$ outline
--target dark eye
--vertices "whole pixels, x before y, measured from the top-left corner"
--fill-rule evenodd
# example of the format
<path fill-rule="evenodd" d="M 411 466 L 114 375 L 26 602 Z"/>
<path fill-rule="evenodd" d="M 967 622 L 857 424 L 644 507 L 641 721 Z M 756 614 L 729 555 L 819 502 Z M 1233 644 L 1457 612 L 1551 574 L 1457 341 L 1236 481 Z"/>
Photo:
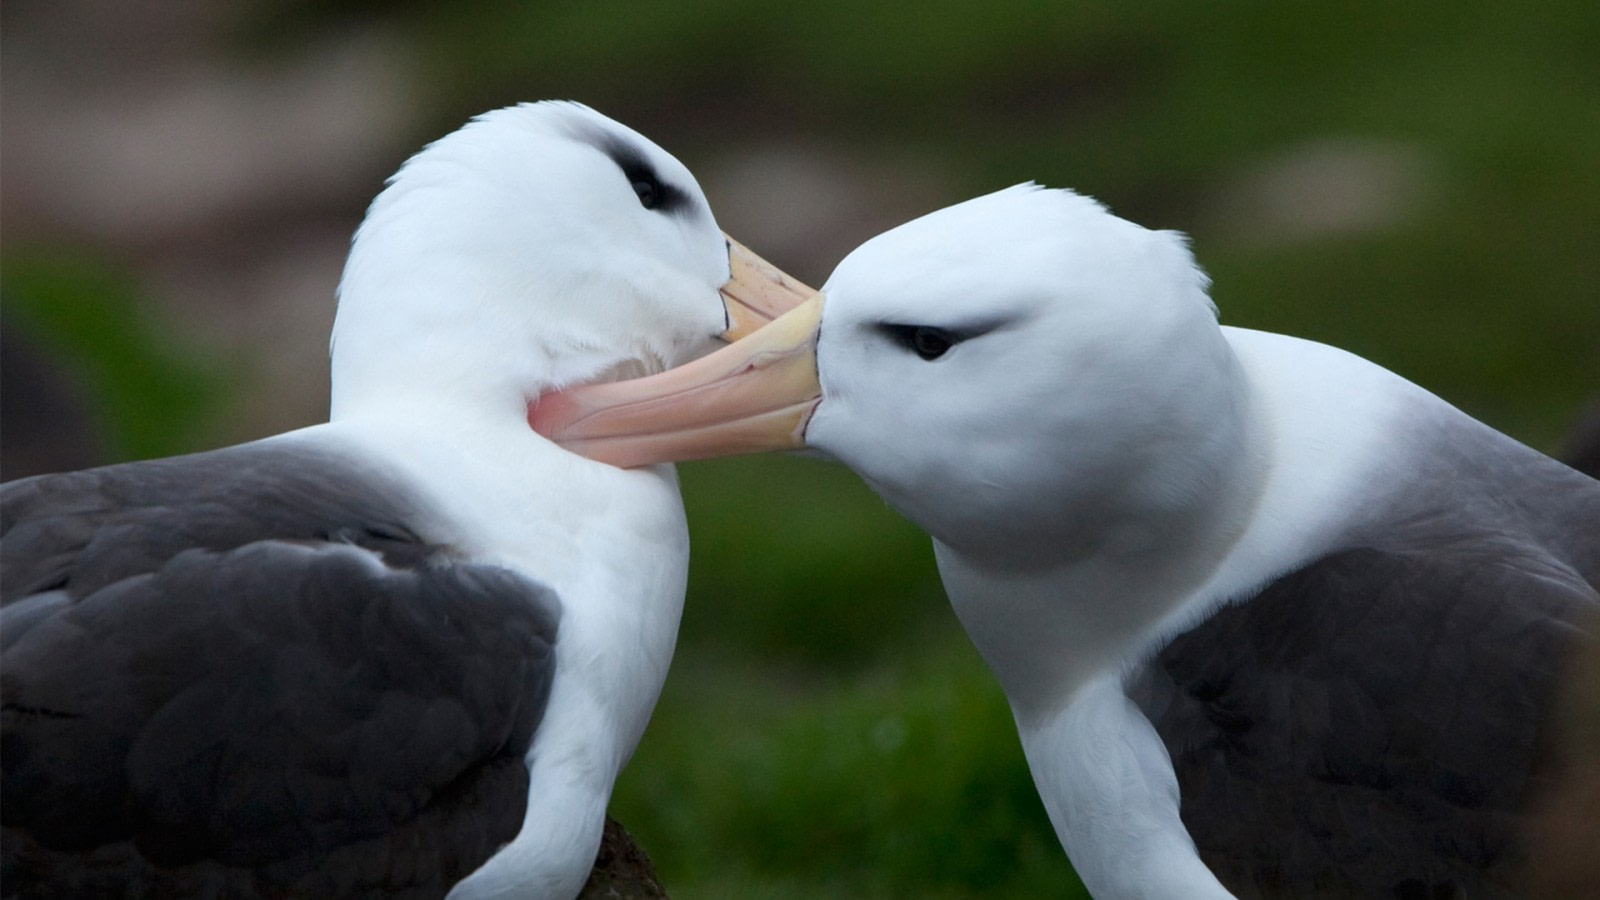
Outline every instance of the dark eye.
<path fill-rule="evenodd" d="M 696 204 L 683 189 L 673 185 L 669 179 L 663 179 L 639 148 L 619 139 L 602 138 L 599 147 L 616 164 L 634 192 L 643 208 L 665 214 L 692 210 Z"/>
<path fill-rule="evenodd" d="M 661 185 L 652 172 L 633 178 L 631 184 L 642 206 L 647 209 L 655 209 L 660 203 L 663 193 Z"/>
<path fill-rule="evenodd" d="M 886 324 L 881 327 L 894 340 L 918 355 L 921 359 L 931 361 L 942 356 L 962 338 L 943 329 L 929 326 L 919 326 Z"/>

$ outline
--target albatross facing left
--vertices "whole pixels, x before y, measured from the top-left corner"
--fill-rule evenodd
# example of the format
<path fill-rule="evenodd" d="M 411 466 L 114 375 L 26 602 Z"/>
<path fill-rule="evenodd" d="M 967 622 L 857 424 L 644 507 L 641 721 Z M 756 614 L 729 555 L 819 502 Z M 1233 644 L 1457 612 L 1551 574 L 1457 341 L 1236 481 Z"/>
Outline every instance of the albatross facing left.
<path fill-rule="evenodd" d="M 840 263 L 819 297 L 734 346 L 652 379 L 566 391 L 540 401 L 535 426 L 582 453 L 624 465 L 803 445 L 843 461 L 933 538 L 938 567 L 955 611 L 1007 694 L 1032 774 L 1061 842 L 1096 897 L 1515 897 L 1526 814 L 1553 770 L 1549 724 L 1564 660 L 1600 603 L 1600 483 L 1511 440 L 1385 369 L 1323 344 L 1220 325 L 1182 236 L 1137 227 L 1078 194 L 1023 185 L 936 212 L 869 241 Z"/>
<path fill-rule="evenodd" d="M 565 452 L 528 428 L 526 404 L 546 389 L 656 371 L 708 350 L 718 335 L 748 331 L 750 307 L 774 314 L 792 291 L 719 233 L 699 186 L 680 163 L 637 133 L 575 103 L 538 103 L 490 112 L 421 151 L 390 180 L 357 232 L 342 281 L 332 344 L 331 422 L 225 450 L 11 482 L 2 489 L 4 895 L 9 896 L 573 897 L 594 861 L 612 783 L 640 738 L 670 662 L 683 598 L 688 539 L 671 466 L 624 471 Z"/>

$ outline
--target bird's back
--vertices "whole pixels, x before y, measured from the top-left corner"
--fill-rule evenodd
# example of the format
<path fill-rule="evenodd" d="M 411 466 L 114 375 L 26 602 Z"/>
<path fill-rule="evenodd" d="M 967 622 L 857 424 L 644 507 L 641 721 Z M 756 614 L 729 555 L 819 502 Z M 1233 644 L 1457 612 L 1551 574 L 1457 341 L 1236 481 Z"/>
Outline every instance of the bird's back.
<path fill-rule="evenodd" d="M 1567 664 L 1600 613 L 1600 484 L 1450 411 L 1411 480 L 1372 500 L 1367 522 L 1325 553 L 1220 610 L 1171 642 L 1131 677 L 1127 688 L 1165 742 L 1181 788 L 1183 821 L 1208 866 L 1240 897 L 1516 897 L 1527 853 L 1524 832 L 1529 812 L 1563 768 L 1556 716 Z"/>
<path fill-rule="evenodd" d="M 504 569 L 466 563 L 416 537 L 404 488 L 312 444 L 286 452 L 272 441 L 203 454 L 23 480 L 0 487 L 0 632 L 3 636 L 4 891 L 6 896 L 440 896 L 518 832 L 527 799 L 528 772 L 521 758 L 544 711 L 557 612 L 542 587 Z"/>

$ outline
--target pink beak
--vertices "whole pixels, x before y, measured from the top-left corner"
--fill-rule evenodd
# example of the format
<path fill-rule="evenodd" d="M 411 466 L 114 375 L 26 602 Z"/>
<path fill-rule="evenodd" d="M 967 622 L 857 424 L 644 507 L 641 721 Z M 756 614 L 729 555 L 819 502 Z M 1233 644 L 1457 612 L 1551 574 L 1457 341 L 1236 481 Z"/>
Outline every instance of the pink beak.
<path fill-rule="evenodd" d="M 764 327 L 707 356 L 657 375 L 628 381 L 579 386 L 543 395 L 529 405 L 528 420 L 533 429 L 575 453 L 625 468 L 657 463 L 798 448 L 803 446 L 806 427 L 821 397 L 815 354 L 824 296 L 817 293 Z"/>
<path fill-rule="evenodd" d="M 814 290 L 797 281 L 738 242 L 725 234 L 729 253 L 730 277 L 721 289 L 729 325 L 723 336 L 726 341 L 733 342 L 747 336 L 816 294 Z"/>

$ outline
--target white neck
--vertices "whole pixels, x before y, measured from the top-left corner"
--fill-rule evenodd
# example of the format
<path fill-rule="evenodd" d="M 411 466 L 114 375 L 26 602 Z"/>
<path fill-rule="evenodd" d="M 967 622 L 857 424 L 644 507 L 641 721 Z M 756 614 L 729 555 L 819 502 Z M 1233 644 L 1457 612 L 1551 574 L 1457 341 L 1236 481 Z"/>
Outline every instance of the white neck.
<path fill-rule="evenodd" d="M 418 520 L 441 522 L 438 533 L 420 535 L 476 562 L 510 568 L 553 590 L 560 602 L 555 684 L 529 754 L 530 800 L 526 822 L 519 836 L 462 884 L 452 896 L 571 896 L 578 890 L 593 860 L 613 782 L 638 743 L 658 696 L 672 658 L 687 576 L 688 534 L 673 468 L 665 465 L 625 471 L 570 454 L 532 431 L 521 416 L 484 416 L 477 407 L 459 408 L 427 394 L 387 405 L 363 404 L 330 424 L 309 430 L 390 462 L 407 484 L 441 486 L 423 501 L 435 509 Z"/>
<path fill-rule="evenodd" d="M 1142 649 L 1144 635 L 1209 577 L 1244 530 L 1259 497 L 1270 462 L 1249 382 L 1232 357 L 1218 372 L 1212 414 L 1191 419 L 1191 430 L 1178 440 L 1184 452 L 1163 455 L 1131 481 L 1136 486 L 1111 500 L 1096 496 L 1092 515 L 1061 509 L 1053 518 L 1036 516 L 1044 531 L 1013 542 L 1015 546 L 1029 544 L 1053 558 L 1049 565 L 1020 565 L 1018 559 L 959 549 L 936 539 L 936 557 L 947 593 L 966 630 L 1000 680 L 1019 716 L 1041 715 L 1061 707 L 1079 686 L 1100 672 L 1117 668 Z"/>
<path fill-rule="evenodd" d="M 533 298 L 523 303 L 472 301 L 492 291 L 507 293 L 507 286 L 482 283 L 485 273 L 467 261 L 437 260 L 414 271 L 407 265 L 364 266 L 362 254 L 354 252 L 340 289 L 340 301 L 331 344 L 331 416 L 336 419 L 393 405 L 393 398 L 431 398 L 459 409 L 477 408 L 481 415 L 521 420 L 525 402 L 551 386 L 589 378 L 629 352 L 596 324 L 592 333 L 572 332 L 584 323 L 563 323 L 550 316 L 535 320 Z"/>
<path fill-rule="evenodd" d="M 1020 729 L 1024 750 L 1036 785 L 1061 842 L 1084 884 L 1096 900 L 1225 900 L 1232 897 L 1200 859 L 1194 842 L 1181 822 L 1179 789 L 1166 749 L 1150 724 L 1125 696 L 1115 677 L 1101 677 L 1084 686 L 1075 703 L 1032 728 Z"/>
<path fill-rule="evenodd" d="M 1150 725 L 1122 692 L 1124 673 L 1223 603 L 1261 588 L 1262 579 L 1294 569 L 1358 533 L 1374 499 L 1365 488 L 1384 468 L 1409 465 L 1405 449 L 1385 440 L 1396 417 L 1442 406 L 1431 395 L 1370 363 L 1325 345 L 1257 332 L 1224 329 L 1237 354 L 1242 414 L 1229 426 L 1254 453 L 1242 454 L 1215 489 L 1218 500 L 1206 510 L 1190 510 L 1147 533 L 1142 552 L 1120 558 L 1099 554 L 1052 569 L 1008 579 L 976 567 L 947 548 L 938 548 L 941 575 L 957 611 L 1007 692 L 1032 773 L 1063 845 L 1096 898 L 1229 897 L 1201 862 L 1178 814 L 1177 788 L 1165 747 Z"/>
<path fill-rule="evenodd" d="M 1124 670 L 1226 600 L 1259 588 L 1262 574 L 1286 572 L 1370 510 L 1363 504 L 1364 486 L 1378 470 L 1406 465 L 1405 449 L 1384 442 L 1394 418 L 1419 405 L 1442 407 L 1436 397 L 1382 369 L 1336 348 L 1278 335 L 1224 328 L 1234 355 L 1229 380 L 1236 402 L 1217 406 L 1208 433 L 1194 436 L 1195 452 L 1178 461 L 1205 490 L 1180 496 L 1158 514 L 1146 504 L 1129 516 L 1098 515 L 1102 531 L 1092 553 L 1065 556 L 1058 565 L 1029 570 L 1007 569 L 935 541 L 936 558 L 950 599 L 977 647 L 997 673 L 1019 715 L 1043 714 L 1066 705 L 1077 687 L 1103 672 Z"/>

